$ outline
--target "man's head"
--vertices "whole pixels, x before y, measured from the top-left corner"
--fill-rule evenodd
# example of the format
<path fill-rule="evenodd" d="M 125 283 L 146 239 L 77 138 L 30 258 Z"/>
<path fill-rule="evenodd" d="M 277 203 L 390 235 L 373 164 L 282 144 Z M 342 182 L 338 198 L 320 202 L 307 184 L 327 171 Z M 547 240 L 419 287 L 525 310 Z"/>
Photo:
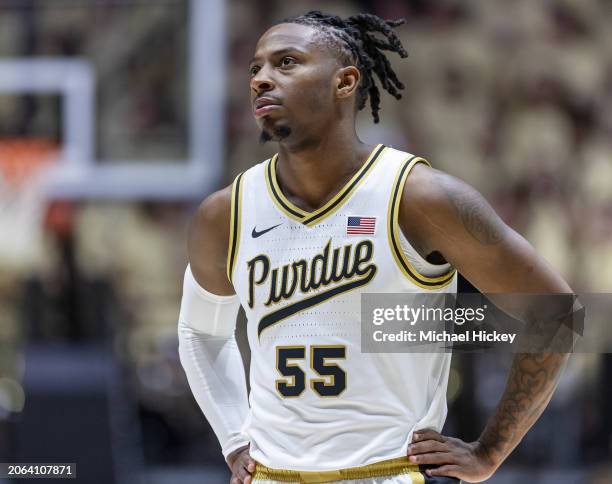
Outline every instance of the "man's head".
<path fill-rule="evenodd" d="M 316 136 L 327 129 L 330 123 L 345 122 L 354 124 L 356 111 L 364 108 L 369 98 L 374 121 L 378 123 L 378 113 L 380 106 L 380 92 L 374 80 L 375 74 L 384 89 L 398 99 L 404 86 L 398 79 L 383 51 L 393 51 L 405 58 L 407 54 L 392 28 L 404 21 L 386 21 L 370 14 L 361 14 L 343 19 L 314 11 L 301 16 L 285 20 L 269 29 L 258 41 L 255 54 L 250 64 L 251 81 L 250 86 L 255 118 L 262 131 L 262 141 L 281 140 L 298 131 L 304 136 Z M 376 33 L 382 34 L 382 38 L 376 37 Z"/>

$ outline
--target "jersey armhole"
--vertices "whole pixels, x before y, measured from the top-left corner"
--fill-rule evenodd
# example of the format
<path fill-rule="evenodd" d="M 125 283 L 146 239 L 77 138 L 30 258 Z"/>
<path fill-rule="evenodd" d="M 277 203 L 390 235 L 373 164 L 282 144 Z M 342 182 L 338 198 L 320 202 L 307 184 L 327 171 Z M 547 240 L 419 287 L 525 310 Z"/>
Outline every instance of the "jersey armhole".
<path fill-rule="evenodd" d="M 229 282 L 233 284 L 233 274 L 236 263 L 240 240 L 242 203 L 243 191 L 243 177 L 244 173 L 240 173 L 236 178 L 232 185 L 231 204 L 230 227 L 230 231 L 227 260 L 227 275 Z"/>
<path fill-rule="evenodd" d="M 442 288 L 448 285 L 454 278 L 456 271 L 451 265 L 449 271 L 439 276 L 430 277 L 420 273 L 418 271 L 410 261 L 402 248 L 400 240 L 399 215 L 400 201 L 407 178 L 411 171 L 419 162 L 431 167 L 430 163 L 423 158 L 412 155 L 404 160 L 401 164 L 392 187 L 388 210 L 387 223 L 387 230 L 390 248 L 394 259 L 400 270 L 411 282 L 424 289 L 428 289 L 432 290 Z"/>

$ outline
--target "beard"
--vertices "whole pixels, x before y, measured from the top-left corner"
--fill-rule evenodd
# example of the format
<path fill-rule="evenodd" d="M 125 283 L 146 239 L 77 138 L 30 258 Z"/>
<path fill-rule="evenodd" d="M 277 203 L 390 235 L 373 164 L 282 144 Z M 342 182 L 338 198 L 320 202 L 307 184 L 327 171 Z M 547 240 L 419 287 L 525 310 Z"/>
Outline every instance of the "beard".
<path fill-rule="evenodd" d="M 280 141 L 288 137 L 291 133 L 291 128 L 288 126 L 280 126 L 273 128 L 272 132 L 263 128 L 259 140 L 261 144 L 265 144 L 265 143 L 273 140 Z"/>

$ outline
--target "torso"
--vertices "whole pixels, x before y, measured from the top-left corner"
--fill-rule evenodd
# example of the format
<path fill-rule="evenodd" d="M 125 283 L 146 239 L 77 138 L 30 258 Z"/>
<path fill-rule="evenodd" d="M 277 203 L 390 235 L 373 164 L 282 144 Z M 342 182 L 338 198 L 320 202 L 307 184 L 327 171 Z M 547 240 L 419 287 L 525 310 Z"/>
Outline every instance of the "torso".
<path fill-rule="evenodd" d="M 238 177 L 234 185 L 228 272 L 247 315 L 251 362 L 250 414 L 244 429 L 251 442 L 250 453 L 254 459 L 271 468 L 318 471 L 360 466 L 404 455 L 414 429 L 428 427 L 440 431 L 446 416 L 446 388 L 451 354 L 361 353 L 360 294 L 369 293 L 455 292 L 457 276 L 449 265 L 435 266 L 426 262 L 410 245 L 397 225 L 399 201 L 407 174 L 419 159 L 409 154 L 378 145 L 364 165 L 333 198 L 314 212 L 305 212 L 284 197 L 276 179 L 274 158 L 257 165 Z"/>

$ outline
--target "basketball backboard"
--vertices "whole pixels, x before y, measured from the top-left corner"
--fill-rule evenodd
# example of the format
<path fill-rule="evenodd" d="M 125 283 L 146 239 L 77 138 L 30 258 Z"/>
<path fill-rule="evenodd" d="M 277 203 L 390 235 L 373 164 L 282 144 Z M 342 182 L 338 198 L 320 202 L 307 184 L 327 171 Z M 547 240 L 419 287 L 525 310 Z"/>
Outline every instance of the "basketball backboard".
<path fill-rule="evenodd" d="M 106 160 L 102 163 L 96 159 L 95 136 L 97 114 L 95 105 L 96 75 L 94 64 L 86 58 L 64 57 L 25 57 L 0 59 L 0 94 L 55 94 L 60 96 L 62 109 L 62 132 L 63 144 L 60 155 L 45 184 L 48 196 L 64 198 L 179 199 L 200 198 L 217 186 L 222 172 L 222 149 L 224 126 L 223 102 L 225 85 L 224 4 L 222 0 L 189 0 L 187 47 L 188 56 L 187 69 L 187 159 Z M 206 71 L 215 72 L 215 76 L 206 76 Z"/>

